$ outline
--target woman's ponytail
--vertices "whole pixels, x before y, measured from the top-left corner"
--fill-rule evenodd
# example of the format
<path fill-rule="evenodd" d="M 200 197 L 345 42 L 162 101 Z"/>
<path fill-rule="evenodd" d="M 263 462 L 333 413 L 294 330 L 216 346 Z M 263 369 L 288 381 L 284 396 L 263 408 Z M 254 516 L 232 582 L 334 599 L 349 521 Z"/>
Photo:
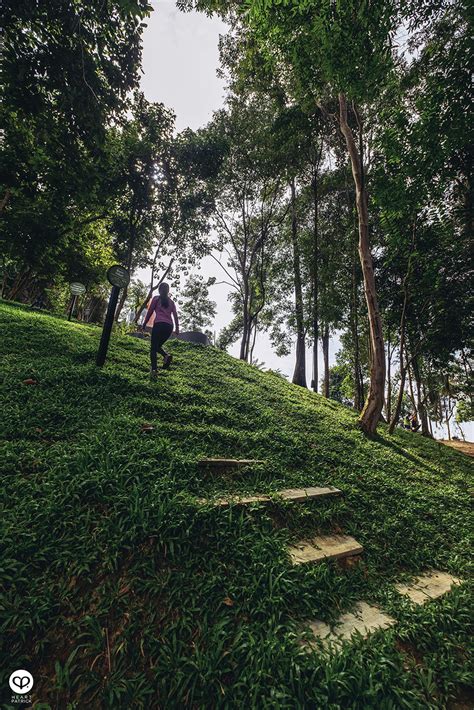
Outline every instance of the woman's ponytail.
<path fill-rule="evenodd" d="M 159 287 L 160 300 L 160 304 L 165 308 L 168 308 L 169 304 L 169 300 L 168 296 L 169 290 L 169 285 L 166 283 L 161 283 Z"/>

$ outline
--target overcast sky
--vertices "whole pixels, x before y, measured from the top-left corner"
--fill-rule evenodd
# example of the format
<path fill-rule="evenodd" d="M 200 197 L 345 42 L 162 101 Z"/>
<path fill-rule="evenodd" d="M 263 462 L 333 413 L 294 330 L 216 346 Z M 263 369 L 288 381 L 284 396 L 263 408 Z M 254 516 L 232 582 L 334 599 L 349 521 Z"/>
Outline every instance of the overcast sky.
<path fill-rule="evenodd" d="M 200 12 L 182 13 L 176 7 L 175 3 L 168 0 L 151 0 L 154 11 L 149 19 L 143 37 L 143 75 L 141 85 L 148 100 L 162 102 L 176 114 L 176 130 L 180 131 L 187 127 L 196 129 L 210 121 L 213 112 L 222 106 L 224 94 L 223 82 L 215 74 L 219 63 L 218 46 L 219 35 L 225 33 L 226 25 L 217 17 L 209 18 Z M 294 365 L 294 350 L 289 357 L 278 358 L 272 351 L 268 338 L 259 334 L 255 351 L 256 358 L 270 368 L 279 369 L 291 378 Z M 226 285 L 218 285 L 211 288 L 211 297 L 217 304 L 217 316 L 214 327 L 217 332 L 231 320 L 231 312 L 227 298 L 229 289 Z M 201 272 L 204 276 L 216 276 L 218 281 L 224 277 L 217 264 L 211 258 L 202 261 Z M 335 336 L 330 343 L 330 362 L 333 363 L 340 342 Z M 312 378 L 311 354 L 307 352 L 307 381 L 309 386 Z M 137 275 L 144 281 L 149 280 L 149 270 L 141 270 Z M 470 439 L 474 433 L 474 427 L 472 423 L 465 429 Z M 238 355 L 238 343 L 230 350 L 231 354 Z M 322 355 L 319 359 L 319 371 L 323 371 Z"/>

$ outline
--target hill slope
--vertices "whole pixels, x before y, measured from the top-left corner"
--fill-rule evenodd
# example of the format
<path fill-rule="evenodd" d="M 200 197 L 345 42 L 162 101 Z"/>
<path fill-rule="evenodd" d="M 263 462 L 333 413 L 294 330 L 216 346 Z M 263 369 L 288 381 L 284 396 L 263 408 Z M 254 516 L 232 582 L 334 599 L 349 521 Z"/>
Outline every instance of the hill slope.
<path fill-rule="evenodd" d="M 35 676 L 34 699 L 58 707 L 162 708 L 183 707 L 439 708 L 472 682 L 468 649 L 472 601 L 467 582 L 436 602 L 414 608 L 395 593 L 393 583 L 433 566 L 468 580 L 472 462 L 465 455 L 402 430 L 389 438 L 383 426 L 376 440 L 366 439 L 357 428 L 354 412 L 242 363 L 215 349 L 173 342 L 174 366 L 154 383 L 148 380 L 148 344 L 125 336 L 114 335 L 106 366 L 100 371 L 94 365 L 100 330 L 5 304 L 0 305 L 2 411 L 0 455 L 2 460 L 1 575 L 5 590 L 2 603 L 2 689 L 13 669 L 26 668 Z M 398 620 L 397 626 L 346 646 L 340 654 L 304 653 L 298 643 L 299 626 L 307 619 L 333 620 L 360 599 L 375 602 Z M 336 563 L 291 567 L 286 545 L 313 533 L 343 530 L 365 546 L 363 562 L 346 570 Z M 197 504 L 196 497 L 220 496 L 231 491 L 270 492 L 285 488 L 328 484 L 342 488 L 345 498 L 296 506 L 280 501 L 269 507 L 218 509 Z M 203 456 L 256 458 L 266 463 L 234 476 L 206 474 L 196 463 Z"/>

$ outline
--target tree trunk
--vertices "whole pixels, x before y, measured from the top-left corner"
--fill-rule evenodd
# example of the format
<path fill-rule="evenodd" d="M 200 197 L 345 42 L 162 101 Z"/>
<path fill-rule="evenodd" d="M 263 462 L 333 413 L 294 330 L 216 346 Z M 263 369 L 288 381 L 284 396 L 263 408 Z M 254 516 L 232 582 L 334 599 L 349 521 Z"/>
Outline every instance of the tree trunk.
<path fill-rule="evenodd" d="M 300 263 L 300 247 L 298 239 L 298 230 L 296 210 L 296 198 L 295 179 L 293 178 L 291 182 L 291 230 L 293 253 L 293 265 L 295 296 L 295 308 L 297 336 L 296 345 L 296 360 L 292 383 L 306 388 L 305 332 L 304 327 L 303 298 L 302 290 Z"/>
<path fill-rule="evenodd" d="M 430 435 L 431 438 L 434 438 L 432 422 L 430 417 L 428 417 L 428 419 Z"/>
<path fill-rule="evenodd" d="M 408 357 L 406 353 L 406 363 L 404 363 L 405 347 L 405 330 L 406 314 L 408 303 L 408 284 L 411 274 L 413 257 L 415 246 L 416 221 L 414 221 L 412 233 L 412 243 L 410 253 L 408 260 L 407 271 L 403 280 L 403 300 L 402 311 L 400 321 L 400 375 L 401 381 L 394 413 L 389 426 L 389 433 L 392 434 L 397 423 L 400 415 L 406 376 L 406 370 L 409 364 Z"/>
<path fill-rule="evenodd" d="M 118 320 L 126 300 L 128 293 L 128 288 L 127 286 L 122 289 L 122 290 L 118 304 L 115 312 L 115 316 L 114 317 L 116 322 L 118 322 Z"/>
<path fill-rule="evenodd" d="M 323 391 L 323 395 L 327 398 L 329 398 L 330 392 L 330 385 L 329 362 L 329 326 L 326 324 L 324 327 L 322 338 L 322 343 L 324 366 L 324 374 Z"/>
<path fill-rule="evenodd" d="M 408 375 L 408 381 L 409 385 L 410 397 L 412 403 L 413 409 L 417 417 L 419 416 L 415 398 L 414 395 L 411 370 L 410 363 L 408 363 L 407 371 Z"/>
<path fill-rule="evenodd" d="M 6 206 L 8 202 L 11 195 L 11 191 L 7 188 L 3 197 L 0 201 L 0 212 L 4 211 L 3 210 Z"/>
<path fill-rule="evenodd" d="M 254 350 L 256 342 L 257 330 L 257 319 L 255 319 L 253 323 L 252 329 L 253 331 L 253 337 L 250 338 L 252 342 L 252 344 L 250 348 L 250 363 L 252 364 L 254 361 Z"/>
<path fill-rule="evenodd" d="M 354 244 L 352 264 L 352 284 L 351 307 L 351 326 L 354 351 L 353 368 L 354 392 L 354 408 L 358 411 L 362 410 L 364 397 L 363 386 L 361 382 L 360 350 L 359 345 L 358 320 L 358 295 L 357 272 L 357 266 L 356 262 L 357 254 L 357 244 L 355 239 Z"/>
<path fill-rule="evenodd" d="M 386 403 L 387 417 L 387 421 L 390 422 L 391 418 L 391 403 L 392 395 L 391 372 L 391 363 L 392 353 L 390 339 L 390 330 L 387 345 L 387 394 Z"/>
<path fill-rule="evenodd" d="M 318 393 L 318 380 L 319 376 L 318 365 L 319 318 L 319 226 L 318 221 L 319 217 L 318 202 L 317 167 L 313 177 L 313 201 L 314 211 L 313 234 L 313 391 Z"/>
<path fill-rule="evenodd" d="M 400 415 L 401 407 L 403 399 L 403 395 L 405 386 L 406 374 L 406 367 L 403 362 L 404 354 L 404 337 L 402 332 L 400 344 L 400 384 L 396 403 L 394 413 L 389 425 L 389 433 L 392 434 L 397 423 Z"/>
<path fill-rule="evenodd" d="M 243 313 L 243 330 L 239 356 L 241 360 L 247 361 L 248 356 L 249 330 L 249 288 L 247 280 L 244 285 Z"/>
<path fill-rule="evenodd" d="M 0 290 L 0 297 L 5 299 L 6 295 L 7 287 L 8 275 L 6 265 L 6 260 L 4 256 L 3 259 L 3 267 L 2 284 Z"/>
<path fill-rule="evenodd" d="M 364 178 L 363 158 L 361 150 L 362 144 L 362 132 L 358 115 L 360 147 L 358 149 L 351 129 L 347 120 L 347 106 L 345 94 L 340 93 L 339 98 L 339 123 L 349 153 L 356 192 L 356 202 L 359 225 L 359 253 L 364 283 L 364 289 L 367 306 L 373 356 L 370 367 L 370 383 L 367 398 L 360 416 L 360 427 L 368 434 L 375 433 L 384 403 L 385 369 L 385 355 L 382 325 L 377 298 L 372 258 L 369 245 L 368 222 L 368 194 Z"/>
<path fill-rule="evenodd" d="M 425 401 L 423 396 L 421 378 L 418 357 L 413 358 L 413 370 L 417 387 L 417 398 L 418 414 L 421 424 L 421 433 L 423 436 L 430 437 L 430 433 L 427 413 L 425 405 Z"/>
<path fill-rule="evenodd" d="M 136 237 L 136 224 L 133 219 L 133 214 L 130 217 L 130 238 L 127 259 L 126 267 L 131 277 L 131 272 L 133 253 L 135 247 Z M 117 323 L 128 293 L 128 287 L 125 287 L 122 291 L 115 313 L 114 319 Z"/>
<path fill-rule="evenodd" d="M 28 282 L 31 277 L 32 270 L 29 266 L 25 271 L 19 273 L 16 278 L 8 295 L 9 300 L 15 300 L 20 294 Z"/>

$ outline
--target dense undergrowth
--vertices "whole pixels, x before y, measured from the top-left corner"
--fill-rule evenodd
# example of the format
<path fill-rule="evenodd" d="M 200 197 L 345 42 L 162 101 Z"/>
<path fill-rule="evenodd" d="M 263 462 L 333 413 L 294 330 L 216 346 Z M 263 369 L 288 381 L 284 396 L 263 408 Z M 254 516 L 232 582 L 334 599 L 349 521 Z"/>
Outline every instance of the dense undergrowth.
<path fill-rule="evenodd" d="M 174 368 L 149 382 L 147 343 L 125 336 L 114 336 L 105 368 L 98 370 L 93 363 L 101 330 L 5 304 L 0 306 L 1 344 L 1 459 L 2 463 L 1 554 L 1 687 L 8 704 L 8 675 L 17 668 L 28 668 L 35 678 L 34 699 L 55 708 L 177 708 L 182 707 L 335 708 L 442 708 L 473 680 L 469 621 L 473 613 L 469 583 L 472 465 L 467 456 L 404 430 L 389 437 L 383 425 L 374 441 L 362 436 L 352 411 L 240 362 L 217 350 L 173 341 Z M 317 618 L 331 621 L 360 599 L 376 603 L 399 620 L 394 628 L 354 642 L 335 655 L 303 652 L 298 642 L 304 620 Z M 355 536 L 365 547 L 363 562 L 347 569 L 333 563 L 293 568 L 285 551 L 287 543 L 315 532 L 342 531 Z M 217 496 L 230 491 L 263 492 L 298 486 L 328 484 L 342 488 L 344 499 L 298 505 L 277 502 L 266 508 L 220 510 L 198 505 L 195 498 Z M 415 608 L 395 592 L 393 584 L 432 566 L 459 575 L 466 582 L 440 600 Z M 232 476 L 210 475 L 196 465 L 201 456 L 235 456 L 265 460 L 256 469 Z"/>

